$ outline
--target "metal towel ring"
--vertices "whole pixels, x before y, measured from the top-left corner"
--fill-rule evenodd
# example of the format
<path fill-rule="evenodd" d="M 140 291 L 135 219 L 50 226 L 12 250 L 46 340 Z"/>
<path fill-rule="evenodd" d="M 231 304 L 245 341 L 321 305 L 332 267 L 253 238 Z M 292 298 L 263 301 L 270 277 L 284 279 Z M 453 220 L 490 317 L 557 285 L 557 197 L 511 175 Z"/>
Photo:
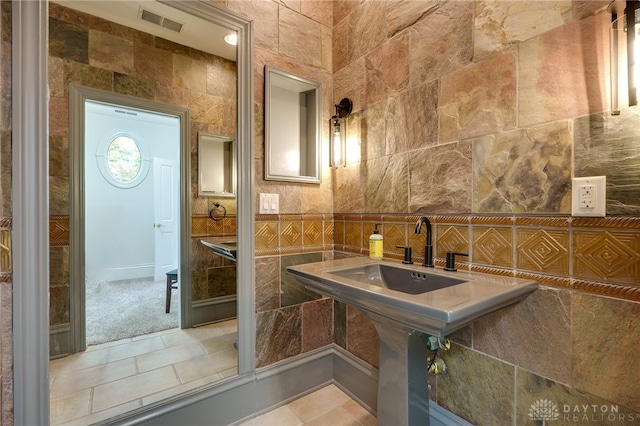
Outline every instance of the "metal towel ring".
<path fill-rule="evenodd" d="M 225 207 L 218 202 L 212 203 L 215 207 L 209 211 L 209 216 L 212 220 L 217 221 L 221 220 L 225 217 L 226 217 L 227 212 Z M 222 212 L 217 214 L 217 217 L 216 214 L 218 212 Z"/>

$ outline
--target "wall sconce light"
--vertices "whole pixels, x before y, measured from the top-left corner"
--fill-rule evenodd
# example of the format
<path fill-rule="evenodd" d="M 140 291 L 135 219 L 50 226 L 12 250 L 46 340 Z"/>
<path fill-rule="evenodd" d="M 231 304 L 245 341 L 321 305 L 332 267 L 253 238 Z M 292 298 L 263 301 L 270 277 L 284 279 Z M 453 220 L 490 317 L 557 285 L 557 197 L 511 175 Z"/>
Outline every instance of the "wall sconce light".
<path fill-rule="evenodd" d="M 336 113 L 330 120 L 330 165 L 335 168 L 342 167 L 346 167 L 346 137 L 347 133 L 346 122 L 346 118 L 352 113 L 352 101 L 348 98 L 343 98 L 339 104 L 335 104 Z"/>
<path fill-rule="evenodd" d="M 620 114 L 619 103 L 620 82 L 624 80 L 624 71 L 626 76 L 628 95 L 628 106 L 634 106 L 638 104 L 637 93 L 637 88 L 640 83 L 640 66 L 636 67 L 636 61 L 640 59 L 640 39 L 637 35 L 640 28 L 640 2 L 627 0 L 613 0 L 609 5 L 608 10 L 612 15 L 610 34 L 611 78 L 611 108 L 613 116 Z M 626 46 L 624 51 L 619 50 L 619 43 L 622 33 L 626 33 L 626 37 L 622 39 Z M 621 55 L 626 55 L 626 66 L 620 64 Z"/>

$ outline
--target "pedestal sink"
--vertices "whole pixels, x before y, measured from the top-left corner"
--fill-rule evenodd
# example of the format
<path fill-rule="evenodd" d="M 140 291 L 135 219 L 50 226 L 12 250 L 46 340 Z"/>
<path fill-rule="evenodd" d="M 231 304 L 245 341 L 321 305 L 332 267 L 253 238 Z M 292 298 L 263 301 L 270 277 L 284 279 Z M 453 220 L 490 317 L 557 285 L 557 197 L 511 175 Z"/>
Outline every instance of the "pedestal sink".
<path fill-rule="evenodd" d="M 487 314 L 522 300 L 538 287 L 535 281 L 463 271 L 453 272 L 390 261 L 373 261 L 368 258 L 358 257 L 291 266 L 286 269 L 310 290 L 360 308 L 372 321 L 379 335 L 380 347 L 377 418 L 380 425 L 429 425 L 429 418 L 426 362 L 427 346 L 425 340 L 427 335 L 444 336 Z"/>

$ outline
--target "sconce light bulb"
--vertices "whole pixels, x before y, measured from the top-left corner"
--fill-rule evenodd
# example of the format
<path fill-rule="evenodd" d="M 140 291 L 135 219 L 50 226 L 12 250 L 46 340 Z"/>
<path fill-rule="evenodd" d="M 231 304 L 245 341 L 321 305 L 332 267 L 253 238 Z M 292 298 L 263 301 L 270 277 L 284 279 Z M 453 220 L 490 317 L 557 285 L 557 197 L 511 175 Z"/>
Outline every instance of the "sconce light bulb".
<path fill-rule="evenodd" d="M 342 167 L 346 167 L 346 142 L 345 138 L 346 134 L 346 123 L 341 122 L 342 119 L 337 116 L 332 117 L 330 121 L 330 130 L 333 135 L 330 139 L 331 166 L 337 168 Z"/>
<path fill-rule="evenodd" d="M 334 139 L 334 157 L 335 165 L 337 166 L 341 164 L 341 156 L 340 139 L 337 135 Z"/>

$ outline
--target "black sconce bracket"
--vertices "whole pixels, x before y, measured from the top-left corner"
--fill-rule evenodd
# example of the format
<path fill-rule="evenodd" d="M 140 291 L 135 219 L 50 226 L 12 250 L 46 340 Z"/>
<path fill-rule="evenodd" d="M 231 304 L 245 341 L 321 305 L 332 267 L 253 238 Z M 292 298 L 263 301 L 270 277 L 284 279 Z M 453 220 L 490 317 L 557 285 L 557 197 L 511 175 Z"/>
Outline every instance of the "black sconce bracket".
<path fill-rule="evenodd" d="M 333 118 L 344 118 L 351 114 L 353 105 L 351 99 L 347 98 L 343 98 L 340 102 L 339 104 L 335 104 L 336 112 Z"/>

